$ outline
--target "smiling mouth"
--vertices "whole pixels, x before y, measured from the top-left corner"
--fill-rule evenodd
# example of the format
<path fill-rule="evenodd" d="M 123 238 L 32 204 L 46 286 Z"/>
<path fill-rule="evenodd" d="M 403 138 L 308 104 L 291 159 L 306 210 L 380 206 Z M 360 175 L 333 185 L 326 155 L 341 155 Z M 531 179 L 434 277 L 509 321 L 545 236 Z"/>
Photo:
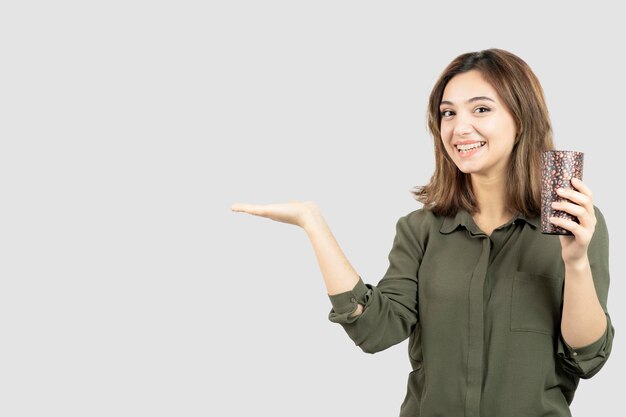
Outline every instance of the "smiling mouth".
<path fill-rule="evenodd" d="M 481 142 L 477 142 L 470 144 L 463 144 L 457 145 L 455 146 L 460 153 L 463 154 L 482 147 L 487 143 L 483 141 L 479 141 Z"/>

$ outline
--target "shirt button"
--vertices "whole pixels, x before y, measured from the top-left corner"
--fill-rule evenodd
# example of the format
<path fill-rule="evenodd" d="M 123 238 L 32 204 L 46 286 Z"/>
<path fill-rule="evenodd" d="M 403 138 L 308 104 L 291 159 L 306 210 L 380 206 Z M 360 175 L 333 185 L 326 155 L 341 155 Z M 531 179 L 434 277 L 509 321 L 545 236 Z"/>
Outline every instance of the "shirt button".
<path fill-rule="evenodd" d="M 573 356 L 577 356 L 577 352 L 573 352 L 572 355 Z"/>
<path fill-rule="evenodd" d="M 354 303 L 355 301 L 356 303 L 356 299 L 353 297 L 349 300 Z"/>

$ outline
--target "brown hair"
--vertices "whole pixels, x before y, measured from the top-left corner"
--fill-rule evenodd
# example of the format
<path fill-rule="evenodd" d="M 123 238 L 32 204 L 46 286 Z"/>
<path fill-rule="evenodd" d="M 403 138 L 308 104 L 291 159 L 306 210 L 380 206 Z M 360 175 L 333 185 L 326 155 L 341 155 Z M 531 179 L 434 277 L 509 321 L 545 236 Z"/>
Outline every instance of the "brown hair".
<path fill-rule="evenodd" d="M 411 192 L 416 200 L 438 215 L 453 216 L 462 208 L 473 214 L 478 208 L 469 175 L 459 170 L 447 153 L 442 142 L 440 127 L 441 122 L 440 105 L 446 85 L 456 75 L 473 70 L 478 70 L 481 74 L 496 90 L 515 120 L 518 132 L 512 152 L 508 173 L 508 192 L 506 204 L 507 208 L 527 216 L 539 214 L 541 203 L 540 183 L 541 177 L 541 152 L 554 149 L 551 124 L 542 88 L 539 81 L 526 62 L 508 51 L 493 48 L 481 51 L 466 53 L 455 58 L 442 73 L 431 91 L 427 113 L 429 129 L 434 139 L 436 165 L 434 174 L 427 185 L 414 187 Z"/>

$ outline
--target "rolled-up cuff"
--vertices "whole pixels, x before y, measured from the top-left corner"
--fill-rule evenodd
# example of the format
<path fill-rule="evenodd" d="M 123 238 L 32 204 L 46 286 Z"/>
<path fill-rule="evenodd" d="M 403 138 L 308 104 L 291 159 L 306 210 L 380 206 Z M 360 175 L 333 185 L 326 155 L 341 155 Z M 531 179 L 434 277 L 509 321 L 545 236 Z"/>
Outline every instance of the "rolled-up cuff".
<path fill-rule="evenodd" d="M 577 348 L 574 348 L 567 344 L 561 334 L 557 340 L 557 353 L 570 372 L 582 378 L 586 379 L 591 377 L 597 373 L 603 366 L 611 352 L 614 329 L 609 315 L 605 313 L 607 318 L 607 326 L 604 333 L 600 338 L 588 345 Z"/>
<path fill-rule="evenodd" d="M 357 309 L 357 305 L 360 304 L 365 305 L 366 301 L 365 297 L 369 289 L 359 275 L 359 281 L 357 282 L 352 290 L 329 296 L 332 306 L 330 314 L 331 321 L 340 322 L 349 319 L 349 315 L 353 313 Z"/>

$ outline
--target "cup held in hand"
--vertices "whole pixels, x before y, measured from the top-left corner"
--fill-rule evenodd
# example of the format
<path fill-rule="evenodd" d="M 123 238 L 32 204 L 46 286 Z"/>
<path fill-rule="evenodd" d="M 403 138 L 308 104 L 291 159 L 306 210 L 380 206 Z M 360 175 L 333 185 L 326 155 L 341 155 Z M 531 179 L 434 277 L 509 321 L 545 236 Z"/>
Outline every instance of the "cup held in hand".
<path fill-rule="evenodd" d="M 550 222 L 549 217 L 557 217 L 572 220 L 578 223 L 578 219 L 568 213 L 553 209 L 551 205 L 555 201 L 568 201 L 559 196 L 556 191 L 559 188 L 566 188 L 573 189 L 571 182 L 572 177 L 582 180 L 584 155 L 583 152 L 559 150 L 548 151 L 542 153 L 542 159 L 541 209 L 541 232 L 545 234 L 562 235 L 572 235 L 572 233 Z"/>

